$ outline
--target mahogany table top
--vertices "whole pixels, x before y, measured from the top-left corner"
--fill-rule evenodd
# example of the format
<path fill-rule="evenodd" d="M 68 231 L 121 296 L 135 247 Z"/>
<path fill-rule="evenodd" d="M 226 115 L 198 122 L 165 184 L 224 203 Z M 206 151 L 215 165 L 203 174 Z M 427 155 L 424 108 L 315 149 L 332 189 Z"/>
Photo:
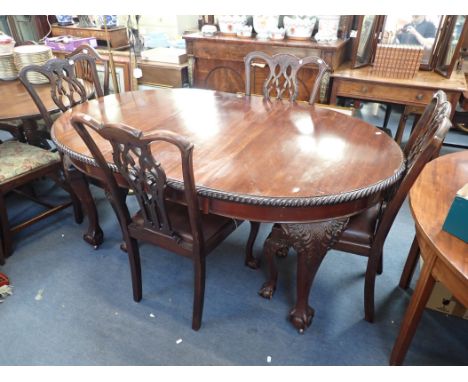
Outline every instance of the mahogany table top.
<path fill-rule="evenodd" d="M 40 118 L 40 112 L 26 89 L 19 79 L 7 81 L 0 80 L 0 120 L 5 121 L 15 119 L 29 119 Z M 49 112 L 54 112 L 59 110 L 58 106 L 53 101 L 51 97 L 50 88 L 50 84 L 42 84 L 40 85 L 35 85 L 41 99 Z M 93 91 L 90 84 L 85 85 L 90 95 Z"/>
<path fill-rule="evenodd" d="M 198 89 L 156 89 L 111 95 L 84 103 L 63 114 L 53 125 L 52 136 L 59 149 L 76 161 L 83 163 L 88 171 L 93 167 L 93 161 L 84 143 L 69 124 L 69 119 L 74 113 L 83 112 L 102 122 L 121 122 L 146 132 L 156 129 L 167 129 L 185 136 L 194 143 L 194 174 L 199 194 L 208 198 L 258 206 L 295 207 L 319 206 L 341 204 L 354 200 L 367 200 L 395 182 L 404 170 L 404 161 L 401 149 L 391 138 L 366 122 L 329 110 L 311 106 L 306 103 L 266 102 L 260 97 L 247 97 L 234 94 Z M 177 154 L 173 149 L 158 150 L 158 156 L 170 179 L 176 183 L 182 181 Z M 108 161 L 112 163 L 110 145 L 95 134 L 93 134 Z M 282 213 L 277 211 L 274 221 L 281 221 Z M 338 211 L 334 215 L 346 214 Z"/>

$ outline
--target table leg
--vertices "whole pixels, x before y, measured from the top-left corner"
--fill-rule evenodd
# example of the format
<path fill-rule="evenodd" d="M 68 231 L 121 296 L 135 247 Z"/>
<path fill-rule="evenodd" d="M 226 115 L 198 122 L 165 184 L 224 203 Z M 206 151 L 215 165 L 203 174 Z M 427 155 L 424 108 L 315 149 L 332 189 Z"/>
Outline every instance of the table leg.
<path fill-rule="evenodd" d="M 258 269 L 260 264 L 260 260 L 256 258 L 253 254 L 253 246 L 258 233 L 260 227 L 260 223 L 258 222 L 250 221 L 250 225 L 251 227 L 248 240 L 246 246 L 246 248 L 245 265 L 251 268 L 252 269 Z"/>
<path fill-rule="evenodd" d="M 314 311 L 308 304 L 309 295 L 312 284 L 319 267 L 327 252 L 334 244 L 348 223 L 349 218 L 310 223 L 294 224 L 280 224 L 282 231 L 282 235 L 278 230 L 272 231 L 272 235 L 265 243 L 265 256 L 269 266 L 269 279 L 262 287 L 259 293 L 264 297 L 271 297 L 276 287 L 277 272 L 274 259 L 277 247 L 282 247 L 286 244 L 292 247 L 296 250 L 298 258 L 297 263 L 297 274 L 296 301 L 295 305 L 289 314 L 289 318 L 295 328 L 301 333 L 311 324 Z"/>
<path fill-rule="evenodd" d="M 67 179 L 72 188 L 75 192 L 88 218 L 88 231 L 83 235 L 83 239 L 88 243 L 92 245 L 96 248 L 103 242 L 103 232 L 99 225 L 97 210 L 93 197 L 90 191 L 88 182 L 85 176 L 77 169 L 73 166 L 68 158 L 64 155 L 64 172 Z"/>
<path fill-rule="evenodd" d="M 51 147 L 47 140 L 47 139 L 51 139 L 49 133 L 44 131 L 40 131 L 36 121 L 31 119 L 22 119 L 23 133 L 26 141 L 30 144 L 39 147 L 49 150 Z"/>
<path fill-rule="evenodd" d="M 403 361 L 408 349 L 427 302 L 433 289 L 435 282 L 431 272 L 437 257 L 433 257 L 424 262 L 419 279 L 417 283 L 404 317 L 400 330 L 392 351 L 390 359 L 390 365 L 401 365 Z"/>

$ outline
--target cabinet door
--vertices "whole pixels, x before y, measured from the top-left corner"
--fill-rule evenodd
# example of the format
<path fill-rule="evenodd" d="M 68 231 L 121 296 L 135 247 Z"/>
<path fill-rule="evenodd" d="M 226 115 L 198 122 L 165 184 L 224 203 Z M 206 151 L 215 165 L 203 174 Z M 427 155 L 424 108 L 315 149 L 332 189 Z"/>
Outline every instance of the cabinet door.
<path fill-rule="evenodd" d="M 241 92 L 245 92 L 245 83 L 244 66 L 243 62 L 226 61 L 197 58 L 195 63 L 194 72 L 194 86 L 202 88 L 234 93 Z"/>

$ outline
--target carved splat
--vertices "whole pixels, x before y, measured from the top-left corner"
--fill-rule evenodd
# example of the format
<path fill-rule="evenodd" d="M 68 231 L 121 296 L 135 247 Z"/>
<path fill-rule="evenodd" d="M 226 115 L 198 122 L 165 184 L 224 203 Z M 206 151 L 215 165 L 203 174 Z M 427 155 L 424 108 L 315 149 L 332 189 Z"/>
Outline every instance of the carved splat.
<path fill-rule="evenodd" d="M 281 99 L 286 94 L 292 103 L 297 99 L 299 89 L 297 75 L 298 71 L 304 66 L 312 63 L 318 67 L 318 72 L 309 100 L 311 104 L 317 101 L 322 81 L 326 73 L 331 70 L 324 60 L 319 57 L 311 56 L 300 58 L 290 54 L 278 54 L 271 56 L 263 52 L 255 51 L 247 54 L 244 59 L 245 64 L 246 94 L 250 95 L 251 82 L 250 78 L 251 74 L 251 66 L 254 60 L 262 60 L 266 62 L 269 68 L 269 75 L 263 84 L 263 94 L 264 98 L 269 100 L 272 95 L 277 99 Z"/>

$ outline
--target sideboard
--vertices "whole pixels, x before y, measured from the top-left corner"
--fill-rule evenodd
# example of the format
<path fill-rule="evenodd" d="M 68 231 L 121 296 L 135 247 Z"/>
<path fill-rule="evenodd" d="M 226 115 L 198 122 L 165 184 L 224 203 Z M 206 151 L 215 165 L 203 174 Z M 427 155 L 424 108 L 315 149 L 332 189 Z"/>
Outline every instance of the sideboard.
<path fill-rule="evenodd" d="M 243 58 L 251 51 L 262 51 L 270 55 L 281 53 L 289 53 L 301 58 L 312 55 L 320 56 L 334 70 L 347 59 L 349 39 L 326 43 L 318 43 L 311 39 L 303 40 L 259 40 L 254 37 L 248 38 L 241 38 L 234 36 L 220 34 L 210 37 L 204 36 L 199 32 L 182 36 L 186 41 L 189 69 L 189 79 L 191 86 L 235 93 L 245 91 L 245 70 Z M 308 100 L 317 71 L 316 67 L 312 65 L 310 67 L 306 67 L 298 73 L 299 87 L 299 100 Z M 262 84 L 268 72 L 263 63 L 253 63 L 252 74 L 253 81 L 251 90 L 255 94 L 262 94 Z"/>

